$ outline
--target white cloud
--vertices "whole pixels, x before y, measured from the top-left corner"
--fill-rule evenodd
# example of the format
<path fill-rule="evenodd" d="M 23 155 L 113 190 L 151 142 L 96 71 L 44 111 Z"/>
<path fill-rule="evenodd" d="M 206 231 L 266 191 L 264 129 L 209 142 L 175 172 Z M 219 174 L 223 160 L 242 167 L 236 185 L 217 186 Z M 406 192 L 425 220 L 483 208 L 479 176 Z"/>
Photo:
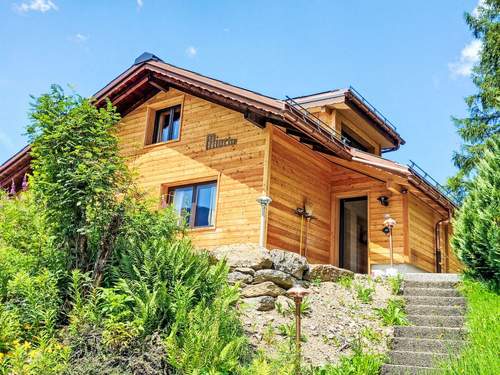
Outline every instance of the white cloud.
<path fill-rule="evenodd" d="M 460 57 L 458 61 L 448 64 L 449 69 L 453 77 L 460 76 L 467 77 L 471 75 L 473 66 L 479 61 L 482 44 L 480 40 L 475 39 L 469 43 L 462 49 Z"/>
<path fill-rule="evenodd" d="M 76 44 L 82 44 L 86 43 L 89 38 L 88 35 L 86 35 L 81 33 L 77 33 L 73 35 L 69 37 L 68 36 L 68 40 Z"/>
<path fill-rule="evenodd" d="M 89 37 L 80 33 L 78 33 L 75 35 L 75 39 L 80 42 L 85 42 L 88 38 Z"/>
<path fill-rule="evenodd" d="M 197 54 L 197 49 L 195 47 L 191 46 L 189 46 L 186 50 L 186 55 L 187 53 L 188 57 L 195 57 Z"/>
<path fill-rule="evenodd" d="M 144 4 L 144 1 L 142 0 L 136 0 L 137 6 L 140 8 L 142 8 Z"/>
<path fill-rule="evenodd" d="M 32 1 L 22 3 L 18 5 L 14 3 L 14 8 L 18 11 L 22 13 L 26 13 L 32 11 L 44 13 L 53 10 L 58 10 L 57 5 L 53 1 L 49 0 L 30 0 Z"/>
<path fill-rule="evenodd" d="M 479 0 L 477 5 L 473 10 L 472 12 L 471 12 L 474 17 L 478 17 L 480 12 L 479 8 L 485 8 L 486 4 L 485 5 L 485 0 Z"/>

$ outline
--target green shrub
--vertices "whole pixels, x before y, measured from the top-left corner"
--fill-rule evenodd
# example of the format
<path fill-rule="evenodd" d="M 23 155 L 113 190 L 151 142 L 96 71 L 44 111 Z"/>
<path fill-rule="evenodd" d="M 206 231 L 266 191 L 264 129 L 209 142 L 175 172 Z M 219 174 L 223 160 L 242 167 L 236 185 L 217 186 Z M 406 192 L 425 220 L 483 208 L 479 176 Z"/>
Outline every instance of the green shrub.
<path fill-rule="evenodd" d="M 409 324 L 406 313 L 404 310 L 404 304 L 403 300 L 399 299 L 392 299 L 388 301 L 386 308 L 376 308 L 375 311 L 377 315 L 381 318 L 384 325 L 389 326 L 403 326 Z"/>
<path fill-rule="evenodd" d="M 52 335 L 55 327 L 61 305 L 61 300 L 57 284 L 57 280 L 52 273 L 47 270 L 37 276 L 31 276 L 24 271 L 17 273 L 12 280 L 9 281 L 6 307 L 15 312 L 24 331 L 24 338 L 29 339 L 42 334 Z"/>
<path fill-rule="evenodd" d="M 359 345 L 355 345 L 353 349 L 354 353 L 350 356 L 341 357 L 339 365 L 327 365 L 313 371 L 313 375 L 378 375 L 381 367 L 385 361 L 385 356 L 379 354 L 367 353 L 364 352 Z"/>
<path fill-rule="evenodd" d="M 53 273 L 61 273 L 65 268 L 65 257 L 63 251 L 56 246 L 45 221 L 43 211 L 36 205 L 31 193 L 29 191 L 21 194 L 14 199 L 10 199 L 4 192 L 0 192 L 0 301 L 6 297 L 8 283 L 20 270 L 32 275 L 37 274 L 48 268 Z"/>
<path fill-rule="evenodd" d="M 21 331 L 19 319 L 16 313 L 13 311 L 6 310 L 4 306 L 0 304 L 0 353 L 4 354 L 12 350 L 19 337 L 20 337 Z"/>
<path fill-rule="evenodd" d="M 500 175 L 500 135 L 493 136 L 489 144 L 489 149 L 485 152 L 484 157 L 478 164 L 478 171 L 468 190 L 468 194 L 463 203 L 454 222 L 454 234 L 452 240 L 452 246 L 456 254 L 466 267 L 465 271 L 474 278 L 487 282 L 496 289 L 500 289 Z"/>
<path fill-rule="evenodd" d="M 182 374 L 194 374 L 217 373 L 228 374 L 236 372 L 240 365 L 241 360 L 247 355 L 247 340 L 244 334 L 234 306 L 238 300 L 239 296 L 236 287 L 226 287 L 210 302 L 201 302 L 193 309 L 188 309 L 188 304 L 178 308 L 176 314 L 176 318 L 169 335 L 165 341 L 169 363 Z"/>
<path fill-rule="evenodd" d="M 40 339 L 37 345 L 33 346 L 30 342 L 17 343 L 9 353 L 0 359 L 0 374 L 5 374 L 40 375 L 40 374 L 53 375 L 58 375 L 63 373 L 66 368 L 70 351 L 68 347 L 53 339 L 44 340 Z"/>

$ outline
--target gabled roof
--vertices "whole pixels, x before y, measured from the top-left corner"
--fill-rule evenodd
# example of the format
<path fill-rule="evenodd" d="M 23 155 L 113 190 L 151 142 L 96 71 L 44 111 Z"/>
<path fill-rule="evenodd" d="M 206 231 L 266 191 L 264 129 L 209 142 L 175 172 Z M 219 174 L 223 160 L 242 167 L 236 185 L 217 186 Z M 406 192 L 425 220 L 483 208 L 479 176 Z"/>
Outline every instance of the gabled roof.
<path fill-rule="evenodd" d="M 293 100 L 280 100 L 184 69 L 166 63 L 153 54 L 145 53 L 136 59 L 135 63 L 94 95 L 97 106 L 103 106 L 108 99 L 115 105 L 120 113 L 124 116 L 161 91 L 168 91 L 171 87 L 243 113 L 247 120 L 260 127 L 264 127 L 267 122 L 283 127 L 316 150 L 344 160 L 354 160 L 368 165 L 376 163 L 380 168 L 399 173 L 449 210 L 454 204 L 440 192 L 424 181 L 407 167 L 373 155 L 363 153 L 346 145 L 338 134 L 326 127 L 318 120 Z M 26 147 L 0 167 L 0 187 L 5 187 L 9 181 L 23 175 L 29 167 L 30 159 L 30 146 Z M 360 107 L 365 106 L 364 110 L 380 122 L 380 126 L 387 126 L 379 114 L 355 95 L 354 90 L 351 88 L 346 90 L 338 90 L 295 99 L 303 102 L 314 97 L 319 100 L 337 98 L 353 102 Z M 398 145 L 405 143 L 394 130 L 391 133 Z M 391 132 L 388 127 L 387 132 Z"/>
<path fill-rule="evenodd" d="M 337 89 L 313 94 L 294 98 L 295 101 L 307 108 L 313 107 L 328 106 L 338 104 L 344 104 L 363 117 L 371 123 L 385 138 L 395 145 L 386 151 L 392 151 L 397 150 L 400 146 L 405 144 L 405 140 L 400 135 L 397 131 L 395 126 L 378 110 L 369 102 L 356 90 L 352 86 L 348 88 Z"/>

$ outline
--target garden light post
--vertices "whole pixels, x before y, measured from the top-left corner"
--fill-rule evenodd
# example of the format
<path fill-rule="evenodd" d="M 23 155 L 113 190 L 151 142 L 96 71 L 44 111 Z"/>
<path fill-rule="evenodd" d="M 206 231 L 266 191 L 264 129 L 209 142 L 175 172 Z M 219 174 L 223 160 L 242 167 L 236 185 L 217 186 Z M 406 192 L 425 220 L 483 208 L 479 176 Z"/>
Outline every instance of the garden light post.
<path fill-rule="evenodd" d="M 394 269 L 394 265 L 393 244 L 393 240 L 392 233 L 393 229 L 396 224 L 396 221 L 388 214 L 387 213 L 384 217 L 384 233 L 388 234 L 389 238 L 390 258 L 390 268 L 385 272 L 389 275 L 397 274 L 397 270 Z"/>
<path fill-rule="evenodd" d="M 300 373 L 301 353 L 301 307 L 302 301 L 304 297 L 310 294 L 310 291 L 306 289 L 299 285 L 296 285 L 289 290 L 288 290 L 287 294 L 294 299 L 295 303 L 295 309 L 296 331 L 296 338 L 295 336 L 296 344 L 296 373 L 298 374 Z"/>
<path fill-rule="evenodd" d="M 267 206 L 272 202 L 271 198 L 265 195 L 261 195 L 257 200 L 261 207 L 261 215 L 260 230 L 259 245 L 260 247 L 264 247 L 265 243 L 264 242 L 265 238 L 266 220 L 266 214 Z"/>

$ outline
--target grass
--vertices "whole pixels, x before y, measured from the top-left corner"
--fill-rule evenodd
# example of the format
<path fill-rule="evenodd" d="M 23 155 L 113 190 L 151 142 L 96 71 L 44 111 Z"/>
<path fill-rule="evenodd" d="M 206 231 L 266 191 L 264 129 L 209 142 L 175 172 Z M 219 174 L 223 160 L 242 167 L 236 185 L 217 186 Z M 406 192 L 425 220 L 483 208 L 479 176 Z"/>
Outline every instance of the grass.
<path fill-rule="evenodd" d="M 466 317 L 466 323 L 468 331 L 468 342 L 458 357 L 444 362 L 440 365 L 441 370 L 440 374 L 452 375 L 483 375 L 498 374 L 500 367 L 500 295 L 490 290 L 481 283 L 469 280 L 465 280 L 461 287 L 462 294 L 467 298 L 468 306 L 468 311 Z"/>

